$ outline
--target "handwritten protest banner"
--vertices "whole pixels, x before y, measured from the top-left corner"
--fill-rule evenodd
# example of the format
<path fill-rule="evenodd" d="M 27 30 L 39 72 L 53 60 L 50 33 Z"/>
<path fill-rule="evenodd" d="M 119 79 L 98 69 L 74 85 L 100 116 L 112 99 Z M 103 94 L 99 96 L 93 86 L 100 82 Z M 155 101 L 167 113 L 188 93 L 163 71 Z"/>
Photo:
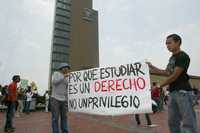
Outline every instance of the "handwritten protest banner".
<path fill-rule="evenodd" d="M 107 67 L 97 68 L 80 71 L 72 72 L 67 79 L 69 83 L 68 86 L 68 107 L 70 112 L 78 112 L 90 114 L 103 115 L 119 115 L 130 114 L 143 113 L 147 113 L 152 111 L 152 106 L 150 88 L 150 84 L 149 69 L 147 64 L 143 62 L 138 62 L 130 64 L 122 65 L 116 67 Z"/>

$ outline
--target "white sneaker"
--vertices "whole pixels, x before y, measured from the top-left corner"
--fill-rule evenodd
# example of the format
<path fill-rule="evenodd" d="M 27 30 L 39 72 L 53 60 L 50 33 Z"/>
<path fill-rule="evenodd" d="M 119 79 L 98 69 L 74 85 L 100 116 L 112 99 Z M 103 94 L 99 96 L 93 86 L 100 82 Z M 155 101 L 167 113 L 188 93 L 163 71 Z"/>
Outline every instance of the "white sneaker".
<path fill-rule="evenodd" d="M 21 116 L 18 114 L 16 114 L 15 117 L 18 118 Z"/>
<path fill-rule="evenodd" d="M 153 124 L 149 125 L 148 126 L 148 127 L 153 128 L 157 127 L 159 125 Z"/>

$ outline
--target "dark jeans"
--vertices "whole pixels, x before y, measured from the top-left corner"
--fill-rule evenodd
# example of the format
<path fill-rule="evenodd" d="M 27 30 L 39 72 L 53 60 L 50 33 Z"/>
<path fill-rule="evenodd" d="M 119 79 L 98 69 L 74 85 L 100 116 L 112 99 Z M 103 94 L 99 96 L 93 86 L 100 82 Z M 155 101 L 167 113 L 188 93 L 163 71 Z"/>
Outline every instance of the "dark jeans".
<path fill-rule="evenodd" d="M 168 96 L 166 96 L 165 95 L 164 100 L 165 105 L 167 105 L 168 100 Z"/>
<path fill-rule="evenodd" d="M 149 116 L 150 115 L 146 113 L 145 116 L 147 123 L 147 125 L 151 125 L 152 124 L 151 120 Z M 135 119 L 137 123 L 137 125 L 140 125 L 141 123 L 140 119 L 139 114 L 135 114 Z"/>
<path fill-rule="evenodd" d="M 62 133 L 70 133 L 68 132 L 67 119 L 67 114 L 66 116 L 67 110 L 67 105 L 66 103 L 68 102 L 64 101 L 60 101 L 54 98 L 51 98 L 51 104 L 52 120 L 52 125 L 53 133 L 59 133 L 59 124 L 58 126 L 59 117 L 60 115 L 60 120 Z"/>
<path fill-rule="evenodd" d="M 175 91 L 170 93 L 168 109 L 168 120 L 169 128 L 171 133 L 197 133 L 197 127 L 196 116 L 192 103 L 192 99 L 193 99 L 191 94 L 189 93 L 191 92 L 181 92 Z M 182 125 L 181 123 L 182 121 Z"/>
<path fill-rule="evenodd" d="M 25 112 L 28 113 L 30 112 L 30 107 L 31 101 L 26 101 L 25 104 Z"/>
<path fill-rule="evenodd" d="M 158 98 L 154 98 L 152 99 L 156 102 L 158 106 L 156 107 L 158 107 L 158 111 L 161 111 L 161 107 L 162 109 L 161 105 L 161 101 L 159 97 Z"/>
<path fill-rule="evenodd" d="M 15 112 L 15 106 L 16 102 L 7 102 L 7 106 L 8 106 L 6 114 L 6 118 L 5 129 L 12 128 L 13 126 L 13 120 Z"/>

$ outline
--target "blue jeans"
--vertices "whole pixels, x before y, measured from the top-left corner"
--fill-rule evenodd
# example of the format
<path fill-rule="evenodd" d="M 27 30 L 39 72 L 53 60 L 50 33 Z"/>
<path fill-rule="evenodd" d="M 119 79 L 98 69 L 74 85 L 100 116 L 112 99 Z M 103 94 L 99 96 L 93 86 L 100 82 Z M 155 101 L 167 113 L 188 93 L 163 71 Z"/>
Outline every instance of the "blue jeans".
<path fill-rule="evenodd" d="M 157 105 L 158 112 L 159 111 L 163 110 L 161 108 L 161 101 L 159 97 L 157 98 L 151 98 L 157 103 L 158 107 Z"/>
<path fill-rule="evenodd" d="M 6 118 L 5 129 L 12 128 L 13 126 L 13 120 L 15 112 L 15 108 L 16 102 L 8 102 L 7 105 L 8 106 L 6 114 Z"/>
<path fill-rule="evenodd" d="M 189 93 L 191 92 L 185 92 L 175 91 L 170 93 L 168 109 L 168 122 L 169 128 L 171 133 L 197 133 L 197 127 L 196 116 L 192 103 L 193 102 L 192 99 L 193 99 L 191 94 Z M 180 126 L 182 125 L 182 127 Z M 182 124 L 181 123 L 182 121 Z"/>
<path fill-rule="evenodd" d="M 26 101 L 25 104 L 25 112 L 28 113 L 30 112 L 30 107 L 31 101 Z"/>
<path fill-rule="evenodd" d="M 52 125 L 53 133 L 59 133 L 59 127 L 58 123 L 59 119 L 59 115 L 61 117 L 60 120 L 62 133 L 70 133 L 68 132 L 67 119 L 67 114 L 66 116 L 67 110 L 67 105 L 66 103 L 68 102 L 64 101 L 60 101 L 54 98 L 51 98 L 51 104 L 52 120 Z"/>

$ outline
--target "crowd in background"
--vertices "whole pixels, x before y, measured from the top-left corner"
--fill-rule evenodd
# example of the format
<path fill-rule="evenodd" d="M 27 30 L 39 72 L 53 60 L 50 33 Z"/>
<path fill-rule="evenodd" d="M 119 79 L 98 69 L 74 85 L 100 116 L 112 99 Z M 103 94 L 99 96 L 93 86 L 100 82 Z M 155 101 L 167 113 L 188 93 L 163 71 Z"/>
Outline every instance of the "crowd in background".
<path fill-rule="evenodd" d="M 157 82 L 154 82 L 152 83 L 151 94 L 154 105 L 153 103 L 153 111 L 156 112 L 164 111 L 165 107 L 164 109 L 164 105 L 167 105 L 168 101 L 169 93 L 168 87 L 163 88 L 159 88 L 159 84 L 158 86 Z M 198 101 L 200 98 L 200 89 L 193 87 L 192 90 L 193 103 L 194 107 L 195 105 L 199 105 Z"/>
<path fill-rule="evenodd" d="M 31 103 L 33 99 L 38 97 L 38 95 L 37 91 L 33 91 L 32 87 L 28 85 L 26 89 L 18 87 L 17 90 L 17 99 L 15 109 L 15 117 L 20 117 L 23 113 L 28 114 L 30 113 L 31 107 Z M 169 94 L 168 88 L 167 87 L 163 88 L 159 88 L 157 82 L 153 82 L 152 85 L 151 91 L 152 101 L 152 108 L 154 113 L 164 111 L 165 109 L 165 105 L 167 105 Z M 9 95 L 9 91 L 8 85 L 3 85 L 5 86 L 0 85 L 0 103 L 1 107 L 7 107 L 8 105 L 7 96 Z M 46 91 L 43 97 L 44 97 L 45 108 L 45 112 L 49 112 L 49 106 L 50 98 L 49 91 Z M 199 89 L 193 87 L 194 105 L 198 105 L 199 104 L 198 101 L 200 98 L 200 93 Z M 147 125 L 150 127 L 154 127 L 156 126 L 154 123 L 153 125 L 150 117 L 149 114 L 145 114 L 146 122 L 147 120 Z M 137 113 L 135 116 L 135 119 L 138 125 L 140 125 L 141 124 L 139 115 Z"/>
<path fill-rule="evenodd" d="M 168 87 L 163 88 L 159 88 L 159 86 L 157 82 L 152 82 L 151 92 L 152 102 L 152 107 L 153 113 L 161 112 L 165 110 L 165 108 L 167 108 L 168 101 L 169 97 L 169 92 Z M 199 105 L 198 101 L 200 100 L 200 89 L 194 88 L 192 89 L 193 91 L 192 95 L 193 99 L 193 105 L 196 106 L 194 105 Z M 147 112 L 146 114 L 143 115 L 145 115 L 146 123 L 148 127 L 156 127 L 157 125 L 152 123 L 152 121 L 150 116 Z M 135 114 L 135 119 L 138 126 L 141 125 L 140 116 L 139 114 Z"/>
<path fill-rule="evenodd" d="M 13 127 L 12 121 L 14 117 L 22 117 L 24 113 L 28 115 L 30 112 L 30 111 L 35 109 L 36 101 L 36 100 L 39 96 L 37 91 L 36 89 L 34 90 L 31 86 L 27 86 L 27 88 L 23 88 L 19 87 L 18 83 L 20 82 L 20 77 L 19 75 L 15 75 L 14 77 L 13 75 L 12 82 L 8 85 L 3 85 L 5 86 L 0 85 L 0 110 L 6 110 L 5 118 L 6 116 L 4 131 L 7 132 L 13 132 L 15 131 L 15 127 Z M 46 104 L 45 112 L 48 112 L 49 108 L 49 95 L 47 90 L 44 96 L 43 96 L 45 100 Z"/>
<path fill-rule="evenodd" d="M 38 95 L 38 94 L 32 91 L 32 90 L 31 86 L 28 86 L 27 89 L 25 89 L 18 87 L 17 89 L 17 93 L 16 110 L 16 114 L 17 118 L 21 113 L 25 112 L 23 113 L 29 114 L 30 112 L 31 103 L 35 97 L 36 99 Z M 7 101 L 8 102 L 6 97 L 9 95 L 8 86 L 9 85 L 2 86 L 0 86 L 0 90 L 1 100 L 0 105 L 7 105 Z"/>

